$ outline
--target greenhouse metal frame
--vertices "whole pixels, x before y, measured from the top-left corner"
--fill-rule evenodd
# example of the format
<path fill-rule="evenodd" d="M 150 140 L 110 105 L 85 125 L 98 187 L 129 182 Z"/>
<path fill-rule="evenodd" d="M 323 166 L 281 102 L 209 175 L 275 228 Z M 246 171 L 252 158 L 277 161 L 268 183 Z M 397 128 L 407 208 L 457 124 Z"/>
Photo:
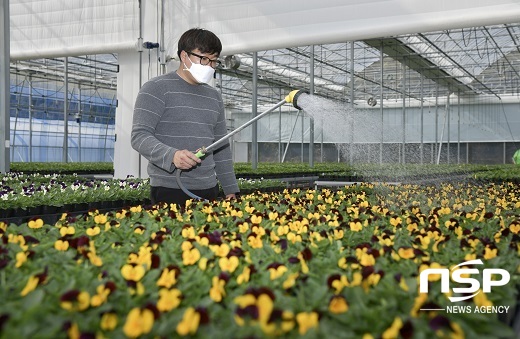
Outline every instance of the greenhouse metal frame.
<path fill-rule="evenodd" d="M 518 147 L 516 140 L 520 132 L 519 109 L 520 103 L 520 23 L 508 22 L 496 24 L 411 33 L 330 43 L 312 44 L 228 54 L 222 54 L 223 67 L 218 69 L 214 85 L 220 90 L 227 110 L 229 130 L 235 128 L 294 89 L 309 89 L 314 95 L 336 101 L 357 111 L 358 116 L 347 123 L 343 137 L 329 132 L 307 114 L 286 106 L 233 139 L 235 161 L 307 161 L 312 165 L 314 161 L 330 161 L 392 163 L 510 163 L 512 154 Z M 10 156 L 12 161 L 114 161 L 114 149 L 117 137 L 118 78 L 121 74 L 118 52 L 33 59 L 12 58 L 10 68 Z M 165 46 L 156 49 L 137 49 L 141 60 L 140 82 L 175 68 L 176 60 L 165 63 Z M 378 114 L 381 126 L 376 130 L 360 131 L 355 122 Z M 169 53 L 175 54 L 174 43 L 162 43 L 172 49 Z M 392 132 L 382 132 L 389 125 Z M 158 6 L 157 13 L 166 8 Z"/>

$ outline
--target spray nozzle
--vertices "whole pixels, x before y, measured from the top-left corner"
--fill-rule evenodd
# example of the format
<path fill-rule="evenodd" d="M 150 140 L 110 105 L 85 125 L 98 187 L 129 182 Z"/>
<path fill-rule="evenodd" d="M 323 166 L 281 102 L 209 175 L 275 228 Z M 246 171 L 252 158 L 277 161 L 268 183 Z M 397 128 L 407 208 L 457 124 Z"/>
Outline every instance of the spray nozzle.
<path fill-rule="evenodd" d="M 297 105 L 297 100 L 299 96 L 303 93 L 309 94 L 309 92 L 304 90 L 293 90 L 286 96 L 285 101 L 288 103 L 292 103 L 295 108 L 299 110 L 302 110 L 302 108 Z"/>

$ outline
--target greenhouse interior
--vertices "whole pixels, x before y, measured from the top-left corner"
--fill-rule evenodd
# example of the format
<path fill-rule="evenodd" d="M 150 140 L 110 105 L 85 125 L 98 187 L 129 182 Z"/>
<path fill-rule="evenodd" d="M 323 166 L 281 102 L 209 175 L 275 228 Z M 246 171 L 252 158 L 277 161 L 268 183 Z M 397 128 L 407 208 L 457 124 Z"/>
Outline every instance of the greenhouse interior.
<path fill-rule="evenodd" d="M 160 337 L 409 338 L 518 338 L 520 334 L 520 28 L 520 4 L 515 0 L 431 3 L 426 1 L 283 1 L 100 0 L 89 2 L 7 0 L 0 4 L 2 28 L 0 80 L 1 147 L 0 240 L 0 338 Z M 206 145 L 188 150 L 202 163 L 183 168 L 176 158 L 184 146 L 166 145 L 162 134 L 154 134 L 155 145 L 149 154 L 141 149 L 147 138 L 135 140 L 141 112 L 156 113 L 139 106 L 151 85 L 178 74 L 191 74 L 177 45 L 192 27 L 215 33 L 223 45 L 215 60 L 202 49 L 184 51 L 190 61 L 206 58 L 215 72 L 205 86 L 215 93 L 226 132 L 214 132 Z M 187 204 L 157 198 L 162 188 L 173 189 Z M 153 126 L 155 133 L 166 130 L 165 123 L 186 123 L 171 117 Z M 196 178 L 206 161 L 212 179 Z M 167 162 L 153 154 L 156 148 L 169 150 Z M 205 198 L 208 181 L 219 193 Z M 172 98 L 183 94 L 167 92 Z"/>

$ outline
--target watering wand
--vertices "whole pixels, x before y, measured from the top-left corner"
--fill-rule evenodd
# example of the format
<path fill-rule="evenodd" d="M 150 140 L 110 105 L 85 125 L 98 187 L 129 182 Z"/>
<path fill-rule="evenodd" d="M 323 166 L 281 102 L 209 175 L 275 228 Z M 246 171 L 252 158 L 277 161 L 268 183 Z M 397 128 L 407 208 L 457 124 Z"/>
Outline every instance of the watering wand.
<path fill-rule="evenodd" d="M 263 112 L 234 130 L 208 146 L 204 147 L 197 151 L 195 155 L 199 158 L 204 157 L 207 153 L 212 151 L 216 149 L 228 139 L 232 136 L 239 132 L 261 118 L 268 114 L 272 112 L 276 109 L 287 103 L 292 103 L 295 108 L 301 110 L 302 108 L 298 106 L 297 101 L 299 97 L 302 93 L 309 93 L 302 90 L 293 90 L 283 100 L 279 102 L 271 108 Z M 188 190 L 186 188 L 182 183 L 180 177 L 182 170 L 176 168 L 176 179 L 177 183 L 183 192 L 193 199 L 203 199 Z"/>

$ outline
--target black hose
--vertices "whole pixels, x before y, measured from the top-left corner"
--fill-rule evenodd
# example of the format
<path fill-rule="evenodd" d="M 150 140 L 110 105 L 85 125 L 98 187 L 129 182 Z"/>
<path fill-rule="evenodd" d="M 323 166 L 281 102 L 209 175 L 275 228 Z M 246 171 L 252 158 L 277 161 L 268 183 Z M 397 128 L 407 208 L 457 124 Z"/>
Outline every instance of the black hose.
<path fill-rule="evenodd" d="M 194 199 L 201 200 L 206 200 L 196 195 L 188 190 L 183 184 L 180 175 L 181 177 L 182 170 L 178 168 L 175 169 L 176 173 L 176 180 L 178 185 L 182 191 L 190 197 Z"/>

